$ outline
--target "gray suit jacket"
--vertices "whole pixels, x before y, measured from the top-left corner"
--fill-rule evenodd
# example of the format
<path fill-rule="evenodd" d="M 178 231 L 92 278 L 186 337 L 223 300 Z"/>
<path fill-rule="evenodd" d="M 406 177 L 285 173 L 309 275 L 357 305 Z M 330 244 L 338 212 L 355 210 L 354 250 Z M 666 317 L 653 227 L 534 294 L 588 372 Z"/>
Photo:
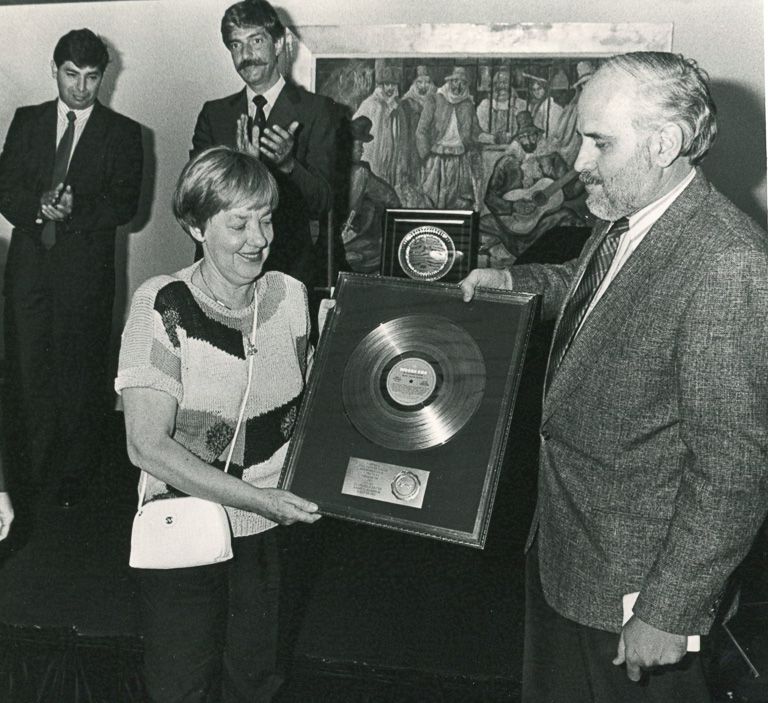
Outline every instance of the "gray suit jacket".
<path fill-rule="evenodd" d="M 622 595 L 640 590 L 635 612 L 643 620 L 666 631 L 682 634 L 707 633 L 718 609 L 730 574 L 744 557 L 768 509 L 768 247 L 765 233 L 711 186 L 700 172 L 644 238 L 585 322 L 554 377 L 543 405 L 537 509 L 528 543 L 537 535 L 542 587 L 547 600 L 560 614 L 588 626 L 617 632 L 621 629 Z M 512 269 L 516 289 L 543 293 L 545 316 L 558 317 L 574 283 L 578 281 L 606 223 L 600 223 L 579 259 L 560 266 L 530 265 Z"/>

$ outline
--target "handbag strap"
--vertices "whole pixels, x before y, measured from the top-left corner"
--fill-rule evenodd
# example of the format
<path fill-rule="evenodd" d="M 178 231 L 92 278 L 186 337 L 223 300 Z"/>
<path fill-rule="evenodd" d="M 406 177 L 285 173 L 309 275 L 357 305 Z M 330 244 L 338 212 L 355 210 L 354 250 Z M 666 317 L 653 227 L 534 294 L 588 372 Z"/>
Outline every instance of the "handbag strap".
<path fill-rule="evenodd" d="M 248 360 L 248 364 L 247 385 L 241 401 L 239 413 L 234 434 L 229 446 L 229 450 L 224 469 L 224 473 L 228 473 L 235 445 L 242 423 L 252 383 L 254 359 L 258 350 L 255 345 L 258 319 L 258 307 L 257 286 L 254 281 L 254 301 L 252 325 L 250 336 L 246 341 L 246 356 Z M 148 473 L 142 470 L 139 488 L 139 497 L 137 511 L 141 510 L 144 502 L 148 477 Z"/>

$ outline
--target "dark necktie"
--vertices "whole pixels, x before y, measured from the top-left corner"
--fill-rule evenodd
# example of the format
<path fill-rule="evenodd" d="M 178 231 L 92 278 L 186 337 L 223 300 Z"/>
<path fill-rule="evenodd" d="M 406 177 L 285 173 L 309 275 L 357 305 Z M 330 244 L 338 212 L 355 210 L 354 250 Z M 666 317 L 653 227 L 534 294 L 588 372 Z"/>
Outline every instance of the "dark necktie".
<path fill-rule="evenodd" d="M 248 132 L 250 141 L 253 141 L 252 136 L 253 126 L 258 127 L 259 140 L 266 125 L 266 115 L 264 109 L 267 102 L 263 95 L 255 95 L 252 100 L 253 103 L 256 109 L 255 116 L 252 121 Z"/>
<path fill-rule="evenodd" d="M 565 356 L 585 317 L 593 298 L 610 267 L 617 250 L 621 235 L 629 229 L 629 222 L 627 218 L 620 218 L 607 230 L 602 241 L 593 254 L 575 291 L 567 302 L 550 351 L 546 388 L 548 389 L 551 381 Z"/>
<path fill-rule="evenodd" d="M 67 175 L 68 167 L 74 139 L 74 125 L 76 118 L 74 111 L 68 111 L 67 116 L 68 124 L 58 144 L 55 155 L 51 185 L 53 189 L 60 183 L 64 183 Z M 44 225 L 41 235 L 41 240 L 46 249 L 50 249 L 54 246 L 56 238 L 56 222 L 51 220 L 47 220 Z"/>

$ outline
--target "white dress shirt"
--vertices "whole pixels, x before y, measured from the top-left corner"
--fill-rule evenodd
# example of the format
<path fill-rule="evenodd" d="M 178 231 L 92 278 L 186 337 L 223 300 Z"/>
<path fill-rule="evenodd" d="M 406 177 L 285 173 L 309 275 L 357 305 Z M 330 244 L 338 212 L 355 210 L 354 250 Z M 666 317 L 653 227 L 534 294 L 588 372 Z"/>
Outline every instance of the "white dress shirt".
<path fill-rule="evenodd" d="M 70 160 L 89 118 L 93 110 L 93 105 L 85 109 L 77 110 L 70 108 L 60 99 L 57 100 L 57 123 L 56 144 L 58 145 L 69 123 L 66 115 L 70 112 L 74 112 L 76 118 L 74 124 L 74 134 L 72 148 L 70 154 Z"/>
<path fill-rule="evenodd" d="M 274 85 L 261 94 L 266 100 L 264 107 L 265 118 L 268 118 L 271 111 L 281 91 L 285 84 L 285 80 L 281 74 Z M 248 104 L 248 113 L 251 118 L 255 120 L 256 114 L 256 107 L 252 99 L 258 94 L 246 85 L 246 93 Z"/>
<path fill-rule="evenodd" d="M 696 170 L 692 168 L 686 177 L 676 186 L 664 195 L 628 217 L 629 223 L 629 229 L 620 236 L 618 248 L 611 265 L 602 282 L 591 302 L 584 319 L 587 318 L 623 266 L 655 223 L 681 194 L 694 178 Z"/>

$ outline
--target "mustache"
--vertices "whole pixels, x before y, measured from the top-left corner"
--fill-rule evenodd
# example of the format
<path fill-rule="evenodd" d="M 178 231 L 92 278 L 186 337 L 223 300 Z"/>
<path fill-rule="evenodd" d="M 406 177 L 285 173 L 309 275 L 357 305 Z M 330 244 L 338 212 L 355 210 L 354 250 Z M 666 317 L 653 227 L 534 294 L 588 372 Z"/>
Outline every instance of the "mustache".
<path fill-rule="evenodd" d="M 255 59 L 245 59 L 237 65 L 237 70 L 239 71 L 249 67 L 256 67 L 268 65 L 266 62 Z"/>
<path fill-rule="evenodd" d="M 603 181 L 598 176 L 588 172 L 584 171 L 579 174 L 579 180 L 586 185 L 601 185 Z"/>

